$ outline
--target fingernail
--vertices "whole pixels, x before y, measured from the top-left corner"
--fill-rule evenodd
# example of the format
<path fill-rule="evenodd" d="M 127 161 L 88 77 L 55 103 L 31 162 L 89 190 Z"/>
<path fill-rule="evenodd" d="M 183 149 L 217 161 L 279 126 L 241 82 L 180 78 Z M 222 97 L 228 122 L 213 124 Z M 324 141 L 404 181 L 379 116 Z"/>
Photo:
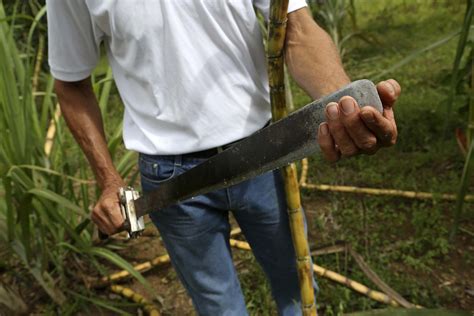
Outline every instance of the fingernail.
<path fill-rule="evenodd" d="M 329 118 L 333 120 L 338 118 L 339 116 L 338 106 L 337 103 L 333 102 L 332 102 L 328 104 L 326 110 Z"/>
<path fill-rule="evenodd" d="M 319 128 L 321 130 L 319 131 L 321 135 L 328 135 L 329 131 L 327 124 L 323 123 L 324 124 L 321 124 Z"/>
<path fill-rule="evenodd" d="M 367 123 L 371 123 L 375 122 L 375 119 L 374 114 L 368 111 L 366 111 L 361 113 L 363 120 L 367 122 Z"/>
<path fill-rule="evenodd" d="M 390 95 L 394 95 L 395 93 L 393 86 L 389 82 L 385 81 L 384 84 L 389 91 Z"/>
<path fill-rule="evenodd" d="M 348 98 L 343 98 L 340 102 L 342 108 L 342 112 L 347 115 L 353 113 L 355 108 L 355 105 L 353 99 L 346 97 Z"/>

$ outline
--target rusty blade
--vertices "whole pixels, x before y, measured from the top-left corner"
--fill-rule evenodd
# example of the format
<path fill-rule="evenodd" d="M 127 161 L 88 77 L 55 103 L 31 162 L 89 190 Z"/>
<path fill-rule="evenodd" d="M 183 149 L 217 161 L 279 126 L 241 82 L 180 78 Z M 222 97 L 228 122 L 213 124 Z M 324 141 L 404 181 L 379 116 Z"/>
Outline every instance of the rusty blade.
<path fill-rule="evenodd" d="M 294 112 L 287 117 L 267 127 L 244 139 L 222 152 L 214 156 L 186 172 L 161 184 L 157 189 L 142 196 L 135 201 L 137 216 L 142 216 L 152 211 L 161 209 L 192 197 L 230 186 L 264 173 L 278 168 L 318 152 L 317 136 L 319 124 L 325 121 L 325 107 L 330 102 L 336 102 L 343 96 L 352 96 L 360 106 L 371 106 L 382 112 L 382 105 L 374 84 L 368 80 L 358 80 L 330 95 L 317 100 Z"/>

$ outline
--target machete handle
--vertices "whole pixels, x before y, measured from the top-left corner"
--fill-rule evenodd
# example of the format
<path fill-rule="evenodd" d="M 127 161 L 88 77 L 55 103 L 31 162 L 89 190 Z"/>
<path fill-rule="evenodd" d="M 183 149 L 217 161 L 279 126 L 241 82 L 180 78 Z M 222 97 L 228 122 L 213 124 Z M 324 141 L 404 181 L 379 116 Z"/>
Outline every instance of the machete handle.
<path fill-rule="evenodd" d="M 105 233 L 104 233 L 100 230 L 98 230 L 98 236 L 101 241 L 104 241 L 108 239 L 109 237 L 109 235 Z"/>
<path fill-rule="evenodd" d="M 130 226 L 125 220 L 124 222 L 120 228 L 118 229 L 116 233 L 119 233 L 125 231 L 130 231 Z M 101 241 L 105 241 L 105 240 L 109 239 L 110 235 L 109 235 L 105 233 L 100 230 L 98 230 L 98 236 Z"/>
<path fill-rule="evenodd" d="M 121 187 L 119 190 L 120 205 L 121 213 L 123 217 L 124 221 L 123 223 L 115 233 L 119 233 L 123 231 L 127 231 L 127 239 L 132 238 L 136 238 L 141 235 L 144 229 L 144 221 L 142 216 L 138 218 L 135 211 L 134 200 L 140 196 L 137 191 L 130 187 Z M 99 239 L 103 241 L 108 239 L 109 235 L 99 230 Z"/>

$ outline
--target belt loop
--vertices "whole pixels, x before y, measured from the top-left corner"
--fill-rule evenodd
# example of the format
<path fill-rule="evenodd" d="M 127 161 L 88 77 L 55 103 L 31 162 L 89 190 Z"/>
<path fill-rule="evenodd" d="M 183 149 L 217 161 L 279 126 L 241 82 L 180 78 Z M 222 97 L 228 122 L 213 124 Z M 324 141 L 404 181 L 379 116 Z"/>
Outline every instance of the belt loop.
<path fill-rule="evenodd" d="M 175 155 L 175 166 L 179 166 L 178 167 L 182 166 L 182 155 Z"/>

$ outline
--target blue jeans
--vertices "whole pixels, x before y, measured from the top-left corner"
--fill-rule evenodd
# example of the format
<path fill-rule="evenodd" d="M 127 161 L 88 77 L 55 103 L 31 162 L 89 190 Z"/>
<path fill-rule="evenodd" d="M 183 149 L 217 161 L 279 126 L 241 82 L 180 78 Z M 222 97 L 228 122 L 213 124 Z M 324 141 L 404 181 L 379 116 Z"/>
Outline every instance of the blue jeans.
<path fill-rule="evenodd" d="M 280 173 L 275 170 L 234 186 L 189 199 L 177 205 L 153 212 L 149 215 L 160 233 L 179 277 L 188 292 L 199 315 L 247 315 L 246 307 L 235 268 L 233 264 L 229 240 L 230 226 L 227 212 L 232 211 L 234 216 L 251 246 L 255 256 L 269 279 L 273 295 L 280 315 L 301 315 L 299 287 L 295 256 L 290 232 L 283 185 Z M 142 187 L 144 192 L 157 188 L 161 183 L 194 167 L 206 159 L 184 157 L 180 155 L 174 156 L 153 156 L 141 154 L 139 160 Z"/>

